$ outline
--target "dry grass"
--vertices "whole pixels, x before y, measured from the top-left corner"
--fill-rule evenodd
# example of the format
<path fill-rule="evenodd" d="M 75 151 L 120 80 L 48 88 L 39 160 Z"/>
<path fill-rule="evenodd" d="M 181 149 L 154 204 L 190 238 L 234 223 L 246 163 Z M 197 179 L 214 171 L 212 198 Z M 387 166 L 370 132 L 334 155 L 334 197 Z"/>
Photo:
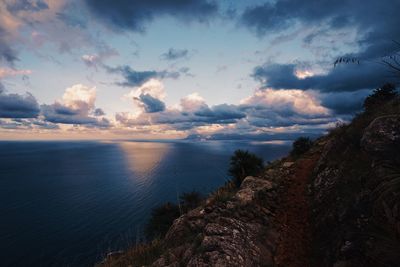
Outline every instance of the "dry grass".
<path fill-rule="evenodd" d="M 210 196 L 208 200 L 207 201 L 208 204 L 212 204 L 220 202 L 224 203 L 230 200 L 235 195 L 238 190 L 238 189 L 234 182 L 232 181 L 228 181 L 230 182 L 226 182 L 225 185 L 217 189 L 217 190 L 210 194 Z"/>

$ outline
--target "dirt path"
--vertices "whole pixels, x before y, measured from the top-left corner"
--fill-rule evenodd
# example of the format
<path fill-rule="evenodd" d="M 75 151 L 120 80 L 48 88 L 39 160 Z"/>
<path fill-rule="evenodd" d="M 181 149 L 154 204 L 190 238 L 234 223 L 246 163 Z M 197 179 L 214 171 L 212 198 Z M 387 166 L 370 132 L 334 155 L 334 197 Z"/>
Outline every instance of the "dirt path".
<path fill-rule="evenodd" d="M 297 161 L 294 166 L 294 173 L 288 177 L 286 182 L 287 191 L 283 193 L 280 204 L 279 211 L 276 218 L 281 227 L 280 232 L 280 239 L 275 256 L 275 262 L 277 267 L 310 267 L 310 249 L 311 245 L 310 216 L 310 206 L 309 199 L 307 195 L 307 189 L 309 178 L 317 160 L 315 156 L 309 158 L 305 158 Z"/>

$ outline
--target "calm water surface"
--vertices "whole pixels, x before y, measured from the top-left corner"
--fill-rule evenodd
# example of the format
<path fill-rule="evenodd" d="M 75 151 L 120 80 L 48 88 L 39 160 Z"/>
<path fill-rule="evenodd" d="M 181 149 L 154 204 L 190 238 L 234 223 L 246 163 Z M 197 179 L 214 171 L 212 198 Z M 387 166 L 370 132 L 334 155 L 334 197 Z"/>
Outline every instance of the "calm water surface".
<path fill-rule="evenodd" d="M 1 266 L 90 266 L 101 258 L 109 251 L 125 248 L 132 244 L 142 236 L 142 230 L 152 208 L 166 201 L 176 202 L 178 193 L 195 189 L 207 194 L 221 185 L 226 181 L 229 158 L 234 150 L 241 148 L 256 153 L 267 161 L 284 156 L 290 149 L 290 144 L 279 144 L 221 141 L 193 142 L 148 142 L 114 141 L 112 142 L 0 142 L 0 250 Z"/>

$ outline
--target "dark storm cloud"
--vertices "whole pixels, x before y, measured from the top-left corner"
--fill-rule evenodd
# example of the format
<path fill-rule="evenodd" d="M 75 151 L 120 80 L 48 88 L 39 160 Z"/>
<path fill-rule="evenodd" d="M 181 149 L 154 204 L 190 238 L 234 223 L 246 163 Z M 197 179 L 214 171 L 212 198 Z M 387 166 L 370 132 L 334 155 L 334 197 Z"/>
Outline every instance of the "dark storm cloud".
<path fill-rule="evenodd" d="M 388 68 L 379 64 L 384 56 L 393 54 L 400 50 L 400 46 L 391 40 L 400 39 L 400 17 L 397 12 L 400 8 L 400 1 L 394 0 L 384 0 L 380 1 L 370 0 L 344 0 L 332 1 L 328 0 L 312 1 L 283 0 L 251 7 L 244 11 L 241 18 L 241 23 L 261 36 L 279 32 L 284 30 L 291 29 L 296 25 L 312 26 L 316 29 L 306 36 L 303 41 L 308 46 L 315 42 L 317 37 L 323 36 L 328 37 L 330 33 L 338 29 L 353 29 L 357 34 L 357 40 L 354 44 L 354 53 L 348 56 L 360 61 L 361 65 L 353 64 L 343 64 L 332 69 L 326 74 L 313 76 L 300 79 L 295 75 L 296 65 L 292 64 L 266 64 L 255 68 L 253 75 L 256 79 L 261 80 L 264 85 L 272 88 L 293 89 L 314 89 L 327 92 L 357 91 L 363 89 L 371 89 L 393 80 Z"/>
<path fill-rule="evenodd" d="M 256 31 L 259 35 L 263 35 L 289 29 L 297 24 L 318 26 L 320 24 L 328 24 L 328 30 L 333 30 L 346 27 L 351 27 L 356 29 L 362 36 L 360 40 L 360 45 L 366 46 L 366 50 L 361 54 L 365 57 L 373 57 L 382 56 L 382 52 L 391 53 L 397 48 L 391 40 L 400 37 L 400 18 L 397 11 L 400 10 L 400 1 L 394 0 L 384 0 L 380 1 L 370 0 L 340 0 L 336 1 L 326 0 L 315 1 L 311 0 L 297 1 L 299 0 L 283 0 L 247 8 L 243 13 L 241 19 L 242 24 Z"/>
<path fill-rule="evenodd" d="M 390 75 L 390 71 L 382 65 L 374 63 L 369 64 L 365 63 L 358 64 L 360 65 L 348 64 L 339 65 L 326 74 L 322 74 L 299 79 L 295 74 L 296 68 L 296 64 L 267 64 L 263 66 L 259 66 L 255 68 L 252 75 L 256 79 L 262 82 L 265 87 L 270 87 L 276 89 L 300 89 L 304 90 L 313 89 L 325 92 L 357 91 L 363 89 L 370 89 L 378 87 L 384 83 L 395 79 Z"/>
<path fill-rule="evenodd" d="M 353 92 L 331 93 L 321 94 L 321 105 L 332 110 L 338 115 L 354 114 L 354 113 L 362 111 L 363 107 L 363 103 L 366 97 L 370 94 L 370 90 L 361 90 Z"/>
<path fill-rule="evenodd" d="M 155 17 L 165 15 L 171 16 L 182 20 L 189 21 L 197 20 L 198 21 L 204 21 L 217 12 L 217 6 L 214 2 L 203 0 L 129 0 L 85 0 L 85 2 L 89 8 L 89 10 L 101 20 L 106 23 L 117 28 L 135 31 L 144 31 L 146 24 L 154 19 Z"/>
<path fill-rule="evenodd" d="M 183 58 L 187 58 L 188 56 L 189 51 L 186 49 L 178 49 L 170 48 L 169 50 L 161 55 L 161 58 L 165 60 L 175 60 Z"/>
<path fill-rule="evenodd" d="M 153 78 L 171 78 L 175 79 L 179 78 L 180 74 L 179 72 L 160 71 L 151 70 L 149 71 L 138 71 L 134 70 L 130 67 L 125 65 L 126 66 L 111 67 L 105 66 L 105 69 L 110 73 L 119 73 L 124 77 L 125 81 L 119 82 L 118 81 L 117 85 L 130 87 L 134 87 L 139 86 Z"/>
<path fill-rule="evenodd" d="M 28 93 L 26 95 L 22 95 L 11 93 L 12 94 L 7 94 L 2 86 L 0 86 L 0 118 L 34 118 L 38 116 L 40 110 L 37 102 L 35 98 L 32 94 Z"/>
<path fill-rule="evenodd" d="M 204 107 L 193 113 L 197 116 L 204 118 L 209 118 L 211 122 L 212 121 L 218 122 L 219 121 L 232 120 L 236 120 L 241 119 L 246 117 L 246 114 L 237 107 L 239 106 L 224 104 L 219 104 L 221 105 L 217 105 L 210 108 L 208 107 Z"/>
<path fill-rule="evenodd" d="M 139 102 L 139 105 L 144 108 L 145 112 L 150 113 L 160 112 L 165 110 L 166 107 L 164 102 L 148 94 L 142 94 L 138 97 L 134 98 L 135 101 Z"/>

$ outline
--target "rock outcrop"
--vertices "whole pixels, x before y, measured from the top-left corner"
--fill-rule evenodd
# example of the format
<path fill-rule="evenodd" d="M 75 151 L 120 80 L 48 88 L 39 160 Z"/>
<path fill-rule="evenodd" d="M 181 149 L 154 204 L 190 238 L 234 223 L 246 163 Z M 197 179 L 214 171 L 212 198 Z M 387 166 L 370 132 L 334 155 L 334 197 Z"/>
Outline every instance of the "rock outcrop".
<path fill-rule="evenodd" d="M 312 179 L 313 225 L 314 246 L 313 251 L 314 266 L 325 267 L 333 267 L 386 266 L 395 267 L 400 265 L 400 219 L 397 214 L 399 201 L 398 192 L 390 192 L 396 187 L 393 177 L 389 178 L 385 176 L 388 172 L 388 166 L 395 168 L 400 167 L 399 163 L 400 151 L 399 143 L 400 139 L 400 115 L 395 115 L 377 117 L 365 128 L 351 129 L 327 141 Z M 360 136 L 359 144 L 353 136 Z M 400 173 L 396 176 L 400 179 Z"/>
<path fill-rule="evenodd" d="M 165 244 L 168 248 L 158 260 L 154 262 L 151 266 L 261 266 L 273 266 L 273 257 L 278 237 L 277 232 L 274 228 L 272 222 L 276 210 L 277 184 L 266 178 L 248 176 L 243 182 L 239 190 L 232 199 L 224 202 L 209 203 L 192 211 L 176 220 L 165 237 Z"/>
<path fill-rule="evenodd" d="M 372 122 L 366 129 L 361 140 L 361 144 L 364 149 L 368 152 L 372 154 L 378 154 L 378 156 L 385 156 L 383 157 L 391 156 L 395 153 L 400 153 L 398 150 L 400 143 L 400 115 L 390 115 L 386 116 L 382 116 L 375 119 Z"/>

